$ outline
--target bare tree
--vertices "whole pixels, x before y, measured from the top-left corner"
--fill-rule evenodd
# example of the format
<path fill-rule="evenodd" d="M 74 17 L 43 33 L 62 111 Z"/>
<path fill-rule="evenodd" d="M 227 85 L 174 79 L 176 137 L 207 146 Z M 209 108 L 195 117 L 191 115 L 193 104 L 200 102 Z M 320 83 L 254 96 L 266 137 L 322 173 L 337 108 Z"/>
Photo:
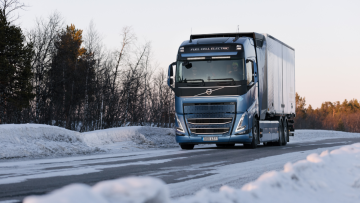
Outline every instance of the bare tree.
<path fill-rule="evenodd" d="M 42 18 L 36 19 L 36 27 L 28 32 L 27 35 L 28 41 L 33 44 L 35 54 L 34 54 L 32 62 L 32 71 L 34 75 L 33 80 L 33 85 L 35 88 L 35 122 L 38 123 L 40 122 L 40 114 L 44 114 L 43 109 L 47 99 L 46 78 L 47 72 L 51 66 L 52 58 L 55 49 L 54 42 L 55 39 L 58 35 L 64 25 L 63 20 L 59 13 L 55 12 L 45 20 Z"/>
<path fill-rule="evenodd" d="M 101 76 L 103 73 L 101 63 L 104 57 L 104 54 L 102 42 L 102 38 L 96 29 L 95 25 L 93 21 L 91 21 L 87 30 L 85 34 L 84 41 L 85 49 L 89 52 L 89 56 L 91 56 L 95 62 L 94 67 L 95 65 L 95 81 L 89 81 L 90 64 L 87 65 L 86 74 L 86 78 L 85 91 L 84 93 L 85 97 L 84 108 L 84 112 L 81 129 L 80 131 L 88 131 L 92 124 L 92 129 L 96 129 L 96 125 L 94 126 L 95 123 L 91 120 L 96 120 L 99 116 L 95 114 L 103 113 L 98 111 L 99 105 L 93 104 L 100 101 L 101 101 L 103 105 L 103 95 L 100 94 L 102 89 L 101 86 L 102 83 Z M 89 83 L 95 82 L 95 99 L 93 103 L 89 104 Z M 90 115 L 92 109 L 94 109 L 93 116 Z M 92 61 L 88 59 L 87 62 Z"/>
<path fill-rule="evenodd" d="M 18 14 L 16 15 L 12 14 L 15 13 L 13 12 L 19 9 L 23 9 L 26 7 L 27 7 L 24 3 L 20 3 L 20 1 L 18 0 L 0 0 L 0 12 L 5 16 L 8 21 L 8 22 L 12 23 L 16 20 L 19 19 L 19 15 Z"/>
<path fill-rule="evenodd" d="M 114 55 L 115 57 L 115 63 L 113 67 L 112 74 L 112 80 L 110 86 L 111 94 L 109 99 L 110 99 L 111 106 L 109 106 L 108 123 L 109 126 L 116 126 L 117 119 L 116 118 L 119 113 L 119 101 L 119 95 L 117 90 L 119 90 L 119 75 L 122 74 L 125 68 L 124 67 L 128 65 L 129 61 L 126 57 L 127 52 L 129 51 L 131 47 L 130 47 L 135 40 L 136 42 L 136 36 L 133 32 L 132 28 L 128 26 L 124 26 L 121 33 L 122 39 L 122 41 L 120 46 L 120 50 L 115 51 Z"/>

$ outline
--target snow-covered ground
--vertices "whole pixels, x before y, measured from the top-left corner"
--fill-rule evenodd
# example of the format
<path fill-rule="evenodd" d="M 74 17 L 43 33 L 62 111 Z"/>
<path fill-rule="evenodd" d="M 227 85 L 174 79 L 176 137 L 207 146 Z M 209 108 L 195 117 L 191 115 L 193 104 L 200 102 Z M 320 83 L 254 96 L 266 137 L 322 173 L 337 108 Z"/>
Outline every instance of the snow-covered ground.
<path fill-rule="evenodd" d="M 127 152 L 138 151 L 157 148 L 161 148 L 178 147 L 175 141 L 175 133 L 173 129 L 169 129 L 150 127 L 143 127 L 139 126 L 131 127 L 114 128 L 83 133 L 67 130 L 63 128 L 52 126 L 37 124 L 6 124 L 0 126 L 0 159 L 23 158 L 31 158 L 65 156 L 89 154 L 103 152 Z"/>
<path fill-rule="evenodd" d="M 52 126 L 37 124 L 6 124 L 0 126 L 0 159 L 25 158 L 37 158 L 50 157 L 69 156 L 99 153 L 116 153 L 135 152 L 153 149 L 176 148 L 180 149 L 178 145 L 175 141 L 175 129 L 140 126 L 114 128 L 83 133 L 67 130 L 63 128 Z M 326 139 L 341 138 L 347 138 L 360 137 L 360 133 L 350 133 L 334 131 L 314 130 L 297 130 L 294 137 L 290 137 L 290 143 L 306 142 Z M 208 147 L 208 145 L 201 145 L 195 147 Z"/>
<path fill-rule="evenodd" d="M 59 177 L 64 176 L 88 174 L 99 172 L 106 169 L 118 167 L 124 167 L 132 165 L 141 167 L 147 165 L 170 162 L 176 159 L 185 159 L 190 151 L 183 151 L 175 149 L 160 149 L 158 150 L 132 152 L 89 155 L 67 157 L 55 158 L 50 158 L 27 160 L 16 160 L 0 162 L 0 185 L 23 182 L 27 180 L 39 178 Z M 165 155 L 176 155 L 176 158 L 161 158 Z M 148 158 L 156 158 L 155 160 L 141 161 L 139 160 Z M 117 163 L 109 164 L 109 162 L 127 162 L 119 164 Z"/>
<path fill-rule="evenodd" d="M 298 143 L 311 142 L 315 141 L 328 139 L 343 138 L 358 138 L 360 137 L 360 133 L 353 133 L 337 131 L 325 130 L 296 130 L 295 132 L 295 136 L 290 136 L 290 142 L 288 143 Z"/>
<path fill-rule="evenodd" d="M 228 186 L 221 187 L 219 192 L 215 192 L 204 189 L 189 197 L 185 197 L 178 199 L 171 199 L 168 186 L 159 179 L 147 177 L 135 177 L 106 181 L 101 182 L 92 187 L 82 184 L 73 184 L 54 191 L 48 195 L 27 197 L 24 201 L 26 203 L 59 202 L 64 202 L 113 203 L 117 202 L 130 203 L 165 203 L 169 202 L 184 203 L 236 203 L 257 202 L 261 203 L 272 202 L 288 202 L 301 203 L 306 202 L 310 203 L 314 202 L 360 202 L 360 143 L 348 145 L 332 151 L 326 150 L 319 154 L 311 154 L 304 160 L 299 161 L 295 163 L 286 163 L 282 171 L 274 171 L 268 172 L 262 175 L 256 180 L 245 185 L 240 189 L 235 189 Z"/>

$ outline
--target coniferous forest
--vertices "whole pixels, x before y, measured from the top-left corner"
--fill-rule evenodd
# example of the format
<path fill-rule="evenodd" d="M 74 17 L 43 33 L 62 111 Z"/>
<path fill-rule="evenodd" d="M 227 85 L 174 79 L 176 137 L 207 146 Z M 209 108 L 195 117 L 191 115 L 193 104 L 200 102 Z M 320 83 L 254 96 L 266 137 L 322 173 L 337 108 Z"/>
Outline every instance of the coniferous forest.
<path fill-rule="evenodd" d="M 55 12 L 48 17 L 37 19 L 34 27 L 30 30 L 25 31 L 15 24 L 17 19 L 16 11 L 26 6 L 18 0 L 0 0 L 0 124 L 19 123 L 35 123 L 53 125 L 81 132 L 114 127 L 133 125 L 151 125 L 161 127 L 172 127 L 174 122 L 174 95 L 166 84 L 167 74 L 154 61 L 150 42 L 139 42 L 131 27 L 124 27 L 119 35 L 121 42 L 116 50 L 109 50 L 102 44 L 101 37 L 94 24 L 90 22 L 88 27 L 83 30 L 72 24 L 66 26 L 60 14 Z M 305 98 L 296 94 L 296 108 L 295 129 L 323 129 L 353 132 L 360 132 L 360 103 L 355 99 L 350 101 L 336 102 L 324 102 L 320 108 L 314 110 L 310 104 L 307 108 Z"/>
<path fill-rule="evenodd" d="M 315 109 L 314 110 L 310 104 L 306 109 L 306 101 L 305 97 L 301 97 L 297 92 L 296 95 L 296 116 L 294 120 L 295 122 L 295 129 L 319 129 L 334 130 L 350 132 L 360 132 L 360 107 L 359 100 L 355 99 L 348 101 L 345 99 L 341 104 L 339 101 L 335 102 L 323 102 L 320 108 Z"/>

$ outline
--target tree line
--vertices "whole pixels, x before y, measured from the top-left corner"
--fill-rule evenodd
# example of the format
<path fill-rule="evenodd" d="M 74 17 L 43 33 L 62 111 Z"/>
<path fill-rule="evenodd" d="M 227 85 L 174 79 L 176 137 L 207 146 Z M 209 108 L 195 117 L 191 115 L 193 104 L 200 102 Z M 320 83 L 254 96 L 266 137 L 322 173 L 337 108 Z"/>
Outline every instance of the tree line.
<path fill-rule="evenodd" d="M 173 94 L 166 84 L 167 74 L 154 61 L 150 42 L 139 42 L 131 27 L 124 27 L 121 32 L 121 42 L 116 50 L 107 50 L 101 41 L 101 37 L 92 21 L 85 32 L 72 24 L 66 26 L 59 13 L 55 12 L 45 19 L 41 18 L 37 20 L 34 28 L 26 32 L 14 23 L 13 11 L 24 6 L 17 0 L 0 0 L 0 123 L 36 123 L 60 126 L 71 130 L 86 131 L 115 127 L 133 125 L 149 125 L 163 127 L 173 126 L 174 120 L 174 98 Z"/>
<path fill-rule="evenodd" d="M 59 13 L 55 12 L 47 18 L 36 19 L 36 25 L 30 30 L 25 32 L 14 23 L 18 17 L 13 12 L 26 6 L 17 0 L 0 0 L 0 124 L 15 123 L 35 123 L 53 125 L 79 131 L 87 131 L 115 127 L 133 125 L 149 125 L 163 127 L 174 126 L 174 97 L 172 92 L 166 85 L 166 73 L 154 62 L 150 42 L 139 42 L 131 27 L 124 27 L 121 32 L 121 42 L 116 50 L 107 50 L 101 41 L 101 36 L 91 21 L 85 32 L 72 24 L 66 26 Z M 339 102 L 324 102 L 320 108 L 314 109 L 310 105 L 306 108 L 306 98 L 296 94 L 296 106 L 295 129 L 320 129 L 337 130 L 351 132 L 360 132 L 360 106 L 358 100 Z"/>
<path fill-rule="evenodd" d="M 297 92 L 296 94 L 296 116 L 294 120 L 295 122 L 295 129 L 319 129 L 334 130 L 350 132 L 360 132 L 360 107 L 359 100 L 355 99 L 348 101 L 345 99 L 341 104 L 339 101 L 335 102 L 326 102 L 322 103 L 321 107 L 314 110 L 310 104 L 306 109 L 306 101 L 305 97 L 301 97 Z"/>

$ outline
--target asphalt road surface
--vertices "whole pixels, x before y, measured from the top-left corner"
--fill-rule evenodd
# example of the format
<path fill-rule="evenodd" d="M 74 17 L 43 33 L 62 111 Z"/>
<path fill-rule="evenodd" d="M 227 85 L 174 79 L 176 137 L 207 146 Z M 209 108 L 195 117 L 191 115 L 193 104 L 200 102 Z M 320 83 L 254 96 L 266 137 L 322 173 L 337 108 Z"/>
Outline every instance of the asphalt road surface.
<path fill-rule="evenodd" d="M 176 149 L 162 150 L 155 150 L 148 152 L 120 154 L 92 155 L 74 158 L 62 158 L 25 161 L 4 161 L 8 166 L 0 165 L 0 171 L 8 169 L 9 173 L 0 175 L 0 201 L 12 202 L 11 200 L 21 202 L 24 197 L 31 195 L 42 195 L 72 183 L 81 183 L 92 185 L 100 181 L 108 180 L 130 176 L 152 176 L 160 178 L 168 184 L 173 198 L 177 198 L 186 195 L 192 194 L 202 187 L 206 187 L 215 190 L 225 184 L 235 187 L 240 187 L 244 184 L 255 179 L 263 173 L 270 170 L 280 170 L 285 163 L 303 159 L 310 153 L 323 151 L 327 148 L 332 148 L 353 143 L 360 142 L 360 138 L 349 138 L 345 139 L 332 139 L 302 143 L 289 143 L 285 146 L 267 146 L 259 145 L 257 149 L 247 149 L 240 145 L 229 148 L 218 148 L 214 145 L 187 150 Z"/>

